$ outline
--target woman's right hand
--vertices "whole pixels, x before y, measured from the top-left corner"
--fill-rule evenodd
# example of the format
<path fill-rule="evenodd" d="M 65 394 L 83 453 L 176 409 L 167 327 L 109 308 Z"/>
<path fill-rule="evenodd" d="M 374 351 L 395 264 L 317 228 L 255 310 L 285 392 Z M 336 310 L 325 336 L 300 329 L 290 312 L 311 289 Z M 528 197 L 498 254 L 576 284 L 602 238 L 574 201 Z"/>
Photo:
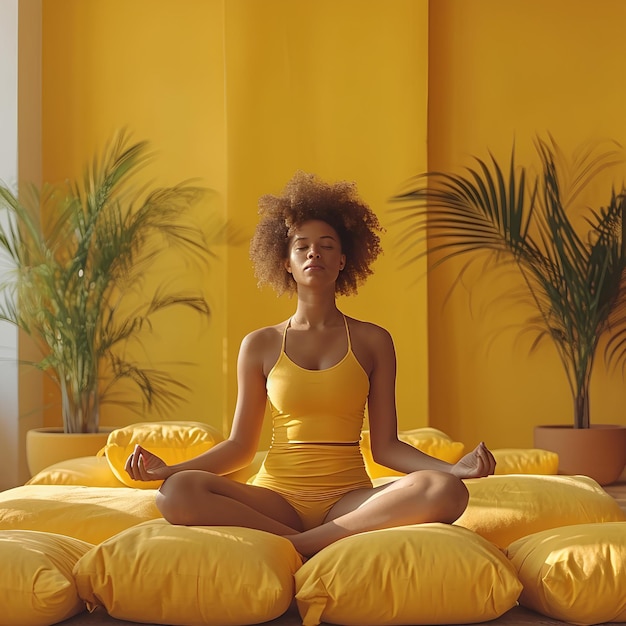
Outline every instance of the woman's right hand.
<path fill-rule="evenodd" d="M 139 445 L 136 445 L 134 451 L 128 458 L 125 465 L 125 470 L 132 479 L 141 481 L 164 480 L 174 473 L 170 467 L 160 458 Z"/>

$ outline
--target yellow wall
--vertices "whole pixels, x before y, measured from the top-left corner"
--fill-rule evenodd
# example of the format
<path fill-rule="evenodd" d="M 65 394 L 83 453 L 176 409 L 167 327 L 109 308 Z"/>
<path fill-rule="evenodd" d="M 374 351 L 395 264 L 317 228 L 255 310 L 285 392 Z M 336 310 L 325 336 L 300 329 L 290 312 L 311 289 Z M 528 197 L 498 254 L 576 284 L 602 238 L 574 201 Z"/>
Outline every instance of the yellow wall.
<path fill-rule="evenodd" d="M 623 29 L 626 5 L 622 0 L 434 0 L 263 0 L 188 0 L 175 5 L 167 0 L 43 0 L 43 179 L 52 180 L 75 174 L 85 159 L 118 127 L 128 126 L 137 138 L 150 140 L 159 153 L 153 172 L 166 184 L 194 176 L 219 192 L 216 205 L 248 239 L 256 221 L 256 200 L 261 194 L 279 192 L 297 168 L 313 171 L 328 179 L 353 179 L 389 230 L 384 240 L 386 253 L 358 297 L 339 302 L 347 313 L 383 324 L 394 334 L 399 359 L 398 398 L 401 428 L 432 424 L 471 446 L 482 438 L 494 447 L 531 445 L 533 424 L 570 421 L 571 407 L 565 377 L 549 343 L 529 357 L 528 342 L 512 331 L 494 335 L 493 330 L 524 319 L 522 311 L 485 307 L 502 284 L 481 282 L 476 289 L 460 287 L 444 307 L 444 300 L 457 271 L 451 266 L 416 282 L 421 269 L 400 269 L 387 200 L 408 177 L 429 168 L 460 168 L 488 150 L 505 159 L 514 139 L 521 159 L 531 156 L 533 134 L 550 131 L 567 150 L 589 137 L 611 137 L 626 143 Z M 220 259 L 208 276 L 186 276 L 186 280 L 203 282 L 216 312 L 208 328 L 178 316 L 168 319 L 151 348 L 158 356 L 196 361 L 196 370 L 173 369 L 193 386 L 192 396 L 176 417 L 202 419 L 228 430 L 236 394 L 235 365 L 239 340 L 250 329 L 288 317 L 294 303 L 255 286 L 246 244 L 220 250 Z M 618 374 L 604 375 L 600 361 L 592 393 L 592 413 L 596 421 L 624 422 L 624 386 Z M 104 423 L 125 423 L 138 418 L 119 409 L 104 408 Z M 58 420 L 57 408 L 47 418 Z"/>
<path fill-rule="evenodd" d="M 158 184 L 171 184 L 193 178 L 217 191 L 218 195 L 197 217 L 201 220 L 223 210 L 226 173 L 225 156 L 223 54 L 223 8 L 221 2 L 189 2 L 174 4 L 166 0 L 126 1 L 43 0 L 43 179 L 56 180 L 81 174 L 83 165 L 118 129 L 126 126 L 136 140 L 149 140 L 156 154 L 148 175 Z M 222 406 L 222 335 L 225 315 L 223 286 L 224 254 L 219 249 L 220 257 L 208 275 L 194 274 L 179 265 L 177 279 L 192 287 L 203 287 L 214 313 L 208 325 L 186 311 L 160 316 L 153 340 L 148 341 L 147 354 L 156 361 L 190 361 L 195 366 L 173 366 L 173 374 L 192 388 L 189 403 L 182 406 L 178 418 L 215 422 Z M 119 425 L 142 419 L 122 406 L 105 404 L 102 409 L 102 424 Z M 57 423 L 61 417 L 55 387 L 49 382 L 46 389 L 47 423 Z M 175 256 L 165 254 L 157 275 L 177 265 Z"/>
<path fill-rule="evenodd" d="M 626 146 L 626 95 L 623 29 L 626 19 L 626 4 L 621 0 L 472 0 L 439 0 L 430 3 L 429 168 L 458 168 L 471 164 L 470 155 L 487 156 L 488 149 L 505 160 L 515 139 L 520 161 L 531 157 L 533 135 L 549 131 L 567 151 L 586 139 L 612 137 Z M 498 290 L 498 284 L 482 284 L 475 290 L 458 289 L 447 305 L 442 304 L 458 269 L 451 266 L 429 277 L 429 307 L 431 423 L 470 445 L 484 438 L 494 447 L 532 445 L 532 426 L 541 423 L 571 423 L 572 407 L 565 376 L 549 341 L 535 354 L 528 355 L 529 338 L 520 339 L 516 330 L 493 336 L 493 330 L 525 320 L 521 310 L 484 306 Z M 625 410 L 626 390 L 619 372 L 605 375 L 602 360 L 598 359 L 591 399 L 592 422 L 626 423 Z M 605 187 L 594 202 L 607 203 L 611 189 Z M 620 171 L 617 180 L 620 184 L 625 171 Z"/>
<path fill-rule="evenodd" d="M 353 179 L 366 199 L 387 225 L 387 200 L 405 178 L 426 167 L 428 6 L 427 0 L 342 0 L 263 0 L 195 0 L 174 4 L 167 0 L 43 0 L 43 178 L 50 181 L 76 174 L 85 159 L 119 127 L 127 126 L 138 139 L 149 139 L 160 154 L 151 172 L 167 183 L 194 176 L 219 192 L 219 207 L 248 240 L 256 222 L 256 201 L 261 194 L 279 192 L 297 169 L 311 170 L 330 180 Z M 203 420 L 228 430 L 236 395 L 235 366 L 239 340 L 250 329 L 287 318 L 295 303 L 256 288 L 246 243 L 220 250 L 221 258 L 208 276 L 188 277 L 188 281 L 202 280 L 215 310 L 209 327 L 175 317 L 159 328 L 158 340 L 148 348 L 164 358 L 197 361 L 196 371 L 172 369 L 186 378 L 194 392 L 177 417 Z M 399 361 L 398 400 L 401 428 L 427 424 L 427 353 L 425 281 L 407 289 L 407 278 L 400 273 L 389 234 L 382 241 L 388 252 L 377 263 L 376 272 L 356 299 L 343 299 L 339 304 L 347 313 L 382 324 L 394 334 Z M 128 423 L 138 418 L 120 409 L 103 408 L 104 424 Z M 48 413 L 48 421 L 59 421 L 57 409 Z"/>

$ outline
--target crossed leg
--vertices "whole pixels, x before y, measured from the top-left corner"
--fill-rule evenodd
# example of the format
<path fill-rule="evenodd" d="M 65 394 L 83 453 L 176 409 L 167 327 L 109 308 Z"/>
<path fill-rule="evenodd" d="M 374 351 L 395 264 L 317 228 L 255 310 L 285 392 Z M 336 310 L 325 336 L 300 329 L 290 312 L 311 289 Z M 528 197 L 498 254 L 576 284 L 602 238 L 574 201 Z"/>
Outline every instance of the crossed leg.
<path fill-rule="evenodd" d="M 370 489 L 360 489 L 347 493 L 333 506 L 320 526 L 304 531 L 298 514 L 282 496 L 266 488 L 241 484 L 224 477 L 200 471 L 186 471 L 175 474 L 163 484 L 157 496 L 157 505 L 164 517 L 173 524 L 186 525 L 226 525 L 253 528 L 283 536 L 289 540 L 301 555 L 310 556 L 339 539 L 362 532 L 404 525 L 431 522 L 451 523 L 459 517 L 467 506 L 468 492 L 462 481 L 450 474 L 429 470 L 423 470 L 406 475 L 391 483 Z"/>
<path fill-rule="evenodd" d="M 462 514 L 467 505 L 469 497 L 467 489 L 461 480 L 450 474 L 431 470 L 423 470 L 414 472 L 385 485 L 369 489 L 359 489 L 348 493 L 332 507 L 322 524 L 307 531 L 288 536 L 300 554 L 310 556 L 339 539 L 362 532 L 406 525 L 433 522 L 452 523 Z"/>
<path fill-rule="evenodd" d="M 174 525 L 235 526 L 252 528 L 280 535 L 296 533 L 301 531 L 302 523 L 296 511 L 281 495 L 266 488 L 240 483 L 225 477 L 198 470 L 187 470 L 173 475 L 163 483 L 157 494 L 156 504 L 165 519 Z"/>

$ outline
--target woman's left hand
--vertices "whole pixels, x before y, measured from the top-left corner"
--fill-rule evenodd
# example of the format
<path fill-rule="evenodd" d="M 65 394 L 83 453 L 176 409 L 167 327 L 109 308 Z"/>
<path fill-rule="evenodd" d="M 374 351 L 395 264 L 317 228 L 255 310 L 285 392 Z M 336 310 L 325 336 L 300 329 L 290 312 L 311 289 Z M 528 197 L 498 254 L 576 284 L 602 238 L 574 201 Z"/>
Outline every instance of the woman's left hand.
<path fill-rule="evenodd" d="M 468 478 L 478 478 L 494 474 L 496 465 L 495 459 L 490 451 L 482 441 L 474 450 L 461 458 L 457 463 L 452 466 L 450 472 L 456 476 L 463 479 Z"/>

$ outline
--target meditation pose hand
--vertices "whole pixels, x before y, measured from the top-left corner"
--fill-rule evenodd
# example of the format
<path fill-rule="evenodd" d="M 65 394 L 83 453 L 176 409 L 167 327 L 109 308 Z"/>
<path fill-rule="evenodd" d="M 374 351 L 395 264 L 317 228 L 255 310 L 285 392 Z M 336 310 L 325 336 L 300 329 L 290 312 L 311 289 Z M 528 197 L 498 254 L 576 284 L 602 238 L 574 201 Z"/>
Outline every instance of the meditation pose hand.
<path fill-rule="evenodd" d="M 462 479 L 484 477 L 493 474 L 495 471 L 496 462 L 492 454 L 487 448 L 483 441 L 473 451 L 467 454 L 451 467 L 450 471 L 456 476 Z"/>
<path fill-rule="evenodd" d="M 165 462 L 156 455 L 139 445 L 136 445 L 133 452 L 126 461 L 125 469 L 131 478 L 135 480 L 147 481 L 164 480 L 171 476 L 174 472 Z"/>

